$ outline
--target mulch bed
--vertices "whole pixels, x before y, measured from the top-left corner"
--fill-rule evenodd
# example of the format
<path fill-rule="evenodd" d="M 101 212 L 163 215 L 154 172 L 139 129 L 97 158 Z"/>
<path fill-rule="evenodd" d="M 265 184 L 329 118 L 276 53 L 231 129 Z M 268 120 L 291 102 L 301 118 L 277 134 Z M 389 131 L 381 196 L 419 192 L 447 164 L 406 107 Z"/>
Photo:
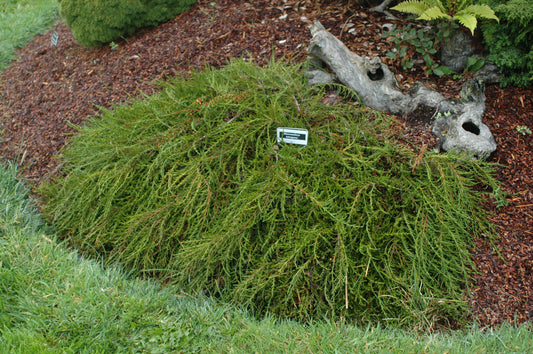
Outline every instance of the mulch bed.
<path fill-rule="evenodd" d="M 19 53 L 19 60 L 0 75 L 0 157 L 21 163 L 24 177 L 36 184 L 58 172 L 55 156 L 75 130 L 72 125 L 81 125 L 89 115 L 96 114 L 99 106 L 108 108 L 144 93 L 150 94 L 158 89 L 156 82 L 170 76 L 185 75 L 191 70 L 200 70 L 207 65 L 220 67 L 233 57 L 250 59 L 262 66 L 273 56 L 297 62 L 305 60 L 310 36 L 308 25 L 316 19 L 360 56 L 383 56 L 393 45 L 380 37 L 384 24 L 403 23 L 384 14 L 372 13 L 356 4 L 341 6 L 334 1 L 317 1 L 279 0 L 261 0 L 250 3 L 238 0 L 220 0 L 215 2 L 200 0 L 191 10 L 156 28 L 142 30 L 133 37 L 118 43 L 118 49 L 110 46 L 87 50 L 75 42 L 70 31 L 63 23 L 59 23 L 50 31 L 38 37 Z M 521 323 L 533 320 L 533 151 L 533 134 L 520 134 L 516 128 L 525 125 L 533 129 L 533 96 L 531 88 L 521 89 L 513 87 L 502 88 L 493 85 L 486 88 L 487 107 L 484 123 L 488 125 L 496 139 L 498 149 L 489 160 L 503 165 L 496 174 L 507 194 L 508 205 L 499 209 L 490 202 L 486 207 L 493 213 L 491 219 L 501 238 L 495 243 L 500 255 L 483 239 L 476 239 L 472 255 L 478 271 L 475 276 L 471 302 L 475 320 L 485 326 L 511 322 Z M 397 73 L 400 86 L 407 90 L 418 80 L 435 87 L 450 98 L 456 96 L 463 81 L 446 78 L 425 77 L 422 67 L 406 72 L 390 63 Z M 397 117 L 403 137 L 416 144 L 434 147 L 437 141 L 429 131 L 429 123 L 418 124 L 416 117 Z M 53 30 L 59 34 L 57 46 L 50 44 Z"/>

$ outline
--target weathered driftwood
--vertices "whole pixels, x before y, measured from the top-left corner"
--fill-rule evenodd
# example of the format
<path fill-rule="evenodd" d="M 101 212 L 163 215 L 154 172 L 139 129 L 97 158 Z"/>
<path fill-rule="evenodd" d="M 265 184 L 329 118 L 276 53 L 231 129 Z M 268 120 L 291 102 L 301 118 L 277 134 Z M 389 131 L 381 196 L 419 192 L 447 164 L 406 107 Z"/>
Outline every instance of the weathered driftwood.
<path fill-rule="evenodd" d="M 352 52 L 339 40 L 325 29 L 317 20 L 310 28 L 312 37 L 309 47 L 309 53 L 311 65 L 308 75 L 310 84 L 322 84 L 334 82 L 339 82 L 356 92 L 361 102 L 370 108 L 399 115 L 408 115 L 421 106 L 432 108 L 434 117 L 438 117 L 438 129 L 433 129 L 434 133 L 441 138 L 443 150 L 464 150 L 478 157 L 486 157 L 496 149 L 496 145 L 488 127 L 481 122 L 485 107 L 485 98 L 482 85 L 470 82 L 463 91 L 465 97 L 460 100 L 448 99 L 438 92 L 420 85 L 411 93 L 403 93 L 398 87 L 395 76 L 389 68 L 377 57 L 372 58 L 362 57 Z M 324 66 L 328 67 L 330 72 L 323 71 Z"/>
<path fill-rule="evenodd" d="M 389 16 L 394 17 L 394 16 L 387 11 L 387 9 L 391 2 L 395 1 L 393 0 L 385 0 L 380 3 L 380 4 L 369 9 L 369 11 L 374 12 L 384 13 Z"/>

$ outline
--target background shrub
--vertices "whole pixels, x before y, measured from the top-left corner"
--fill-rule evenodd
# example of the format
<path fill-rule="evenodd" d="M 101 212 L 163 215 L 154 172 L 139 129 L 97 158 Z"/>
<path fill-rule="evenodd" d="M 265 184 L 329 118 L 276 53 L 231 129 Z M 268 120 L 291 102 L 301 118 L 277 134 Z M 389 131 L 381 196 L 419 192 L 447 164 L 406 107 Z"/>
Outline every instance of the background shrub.
<path fill-rule="evenodd" d="M 482 28 L 485 47 L 490 53 L 489 60 L 496 64 L 502 71 L 505 76 L 501 83 L 503 86 L 511 84 L 524 87 L 533 84 L 533 2 L 530 0 L 485 0 L 495 11 L 500 20 L 499 24 L 493 22 L 482 24 Z"/>
<path fill-rule="evenodd" d="M 60 6 L 60 14 L 65 20 L 67 24 L 72 31 L 75 38 L 79 43 L 87 47 L 97 46 L 132 35 L 137 29 L 148 26 L 153 26 L 173 18 L 178 14 L 188 10 L 197 0 L 86 0 L 82 1 L 74 0 L 59 0 Z"/>
<path fill-rule="evenodd" d="M 175 78 L 157 95 L 103 112 L 101 117 L 92 119 L 63 151 L 64 176 L 42 187 L 44 212 L 60 233 L 79 249 L 175 283 L 188 291 L 207 292 L 250 307 L 258 314 L 268 311 L 293 318 L 304 319 L 341 316 L 356 321 L 381 320 L 399 324 L 425 325 L 435 320 L 464 320 L 469 312 L 464 297 L 472 265 L 469 252 L 473 235 L 492 233 L 479 202 L 487 185 L 494 186 L 490 165 L 467 158 L 427 152 L 415 153 L 386 139 L 389 126 L 383 116 L 347 103 L 330 106 L 321 103 L 322 87 L 308 87 L 300 68 L 272 62 L 266 69 L 236 60 L 222 70 L 209 69 L 188 79 Z M 304 127 L 311 133 L 308 147 L 276 144 L 276 127 Z"/>

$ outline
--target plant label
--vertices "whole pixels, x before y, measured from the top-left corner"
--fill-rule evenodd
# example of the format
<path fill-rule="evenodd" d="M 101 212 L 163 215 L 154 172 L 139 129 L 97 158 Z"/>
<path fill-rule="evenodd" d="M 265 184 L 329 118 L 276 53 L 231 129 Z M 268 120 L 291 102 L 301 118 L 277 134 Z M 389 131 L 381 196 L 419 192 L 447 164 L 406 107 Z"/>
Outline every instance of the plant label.
<path fill-rule="evenodd" d="M 308 141 L 308 129 L 295 128 L 279 127 L 277 129 L 277 143 L 284 143 L 302 145 L 307 145 Z"/>
<path fill-rule="evenodd" d="M 58 41 L 59 37 L 58 33 L 55 31 L 53 31 L 52 38 L 51 37 L 51 42 L 53 46 L 57 46 Z"/>

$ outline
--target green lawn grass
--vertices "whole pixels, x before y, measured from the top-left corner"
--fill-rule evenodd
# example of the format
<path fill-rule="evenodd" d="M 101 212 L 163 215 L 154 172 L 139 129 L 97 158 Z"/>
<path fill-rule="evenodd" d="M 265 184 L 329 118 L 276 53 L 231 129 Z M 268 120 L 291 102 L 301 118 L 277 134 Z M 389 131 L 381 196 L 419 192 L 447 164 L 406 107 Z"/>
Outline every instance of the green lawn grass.
<path fill-rule="evenodd" d="M 10 62 L 16 58 L 16 49 L 22 47 L 36 35 L 44 32 L 57 17 L 58 5 L 58 0 L 4 0 L 0 2 L 0 70 L 5 69 Z"/>
<path fill-rule="evenodd" d="M 532 324 L 517 326 L 505 325 L 498 329 L 483 329 L 473 326 L 462 330 L 443 333 L 416 333 L 411 331 L 386 328 L 376 325 L 361 328 L 340 323 L 321 321 L 307 325 L 268 316 L 259 320 L 246 311 L 203 296 L 193 297 L 183 294 L 175 287 L 165 287 L 154 281 L 140 280 L 116 267 L 103 267 L 99 261 L 85 259 L 59 242 L 51 229 L 44 221 L 29 197 L 27 186 L 16 178 L 17 168 L 11 165 L 0 165 L 0 353 L 141 352 L 235 352 L 239 353 L 260 352 L 392 352 L 465 353 L 508 352 L 527 353 L 533 345 Z M 8 36 L 1 32 L 0 54 L 7 49 L 23 46 L 34 34 L 45 30 L 57 8 L 57 1 L 17 1 L 25 6 L 7 7 L 16 3 L 11 0 L 0 6 L 0 31 L 18 31 L 19 35 Z M 5 67 L 13 57 L 1 57 L 0 66 Z M 28 28 L 35 28 L 33 34 L 25 33 Z"/>

